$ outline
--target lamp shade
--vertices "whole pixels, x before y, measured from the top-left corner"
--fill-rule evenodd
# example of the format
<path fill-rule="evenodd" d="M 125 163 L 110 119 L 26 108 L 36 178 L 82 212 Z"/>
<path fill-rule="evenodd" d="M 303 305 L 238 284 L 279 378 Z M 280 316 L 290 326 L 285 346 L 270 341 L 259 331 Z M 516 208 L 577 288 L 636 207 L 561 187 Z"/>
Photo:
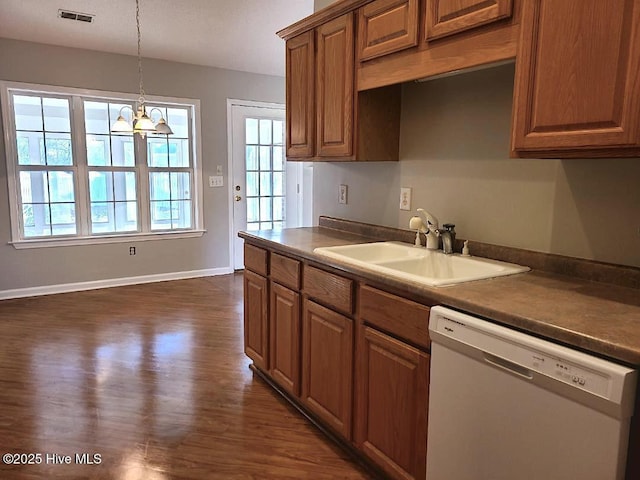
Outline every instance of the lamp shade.
<path fill-rule="evenodd" d="M 160 134 L 164 134 L 168 135 L 173 134 L 172 130 L 163 118 L 161 117 L 155 126 L 156 133 Z"/>
<path fill-rule="evenodd" d="M 133 129 L 130 123 L 121 115 L 119 115 L 116 121 L 111 128 L 111 132 L 116 133 L 132 133 Z"/>
<path fill-rule="evenodd" d="M 134 133 L 154 133 L 156 130 L 155 126 L 152 121 L 147 115 L 146 112 L 143 111 L 142 115 L 135 121 L 133 129 Z"/>

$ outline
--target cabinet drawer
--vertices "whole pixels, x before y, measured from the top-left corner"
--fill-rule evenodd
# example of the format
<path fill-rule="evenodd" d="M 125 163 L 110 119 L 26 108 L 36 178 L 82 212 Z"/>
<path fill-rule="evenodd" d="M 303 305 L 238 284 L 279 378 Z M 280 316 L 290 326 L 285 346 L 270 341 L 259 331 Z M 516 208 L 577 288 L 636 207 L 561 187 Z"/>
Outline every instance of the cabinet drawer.
<path fill-rule="evenodd" d="M 309 266 L 305 266 L 303 277 L 304 281 L 304 291 L 308 296 L 313 298 L 324 304 L 332 307 L 345 313 L 351 314 L 353 311 L 353 282 L 350 280 L 314 267 Z"/>
<path fill-rule="evenodd" d="M 360 289 L 360 316 L 363 321 L 412 343 L 425 348 L 430 348 L 430 340 L 428 330 L 428 324 L 430 307 L 363 285 Z"/>
<path fill-rule="evenodd" d="M 300 290 L 300 262 L 276 253 L 272 253 L 271 256 L 270 263 L 271 279 L 276 282 L 296 290 Z"/>
<path fill-rule="evenodd" d="M 246 269 L 251 270 L 259 274 L 264 276 L 268 275 L 268 252 L 264 249 L 245 243 L 244 248 L 244 264 Z"/>
<path fill-rule="evenodd" d="M 430 0 L 426 6 L 426 37 L 428 41 L 462 32 L 476 27 L 497 21 L 512 16 L 513 0 L 461 0 L 457 1 L 445 0 Z"/>
<path fill-rule="evenodd" d="M 418 44 L 418 0 L 376 0 L 361 8 L 358 13 L 358 38 L 359 60 L 364 61 L 412 47 Z"/>

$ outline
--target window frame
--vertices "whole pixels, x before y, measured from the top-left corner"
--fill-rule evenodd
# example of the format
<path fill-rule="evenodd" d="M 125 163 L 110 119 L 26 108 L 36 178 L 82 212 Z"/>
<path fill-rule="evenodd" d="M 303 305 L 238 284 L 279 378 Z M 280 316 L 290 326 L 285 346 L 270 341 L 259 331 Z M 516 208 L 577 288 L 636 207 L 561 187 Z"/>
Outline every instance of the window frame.
<path fill-rule="evenodd" d="M 191 199 L 193 206 L 193 223 L 190 229 L 153 230 L 151 222 L 149 182 L 149 173 L 155 169 L 147 164 L 147 140 L 134 139 L 133 145 L 136 155 L 135 170 L 137 174 L 137 206 L 141 231 L 130 232 L 90 233 L 91 220 L 90 215 L 89 172 L 93 167 L 88 165 L 87 157 L 84 110 L 83 101 L 117 102 L 134 106 L 139 95 L 129 93 L 113 92 L 16 82 L 0 81 L 0 100 L 5 148 L 11 229 L 11 239 L 9 243 L 17 249 L 94 244 L 116 243 L 151 240 L 201 237 L 206 231 L 203 227 L 203 198 L 200 107 L 200 101 L 196 99 L 155 96 L 146 97 L 147 103 L 169 108 L 173 107 L 186 108 L 188 112 L 189 132 L 191 139 L 189 143 L 192 174 Z M 13 107 L 12 94 L 17 94 L 64 97 L 69 99 L 72 149 L 75 163 L 67 168 L 73 170 L 75 175 L 74 181 L 76 214 L 80 217 L 76 224 L 78 228 L 76 235 L 24 238 L 20 197 L 19 168 L 17 157 L 16 130 Z"/>

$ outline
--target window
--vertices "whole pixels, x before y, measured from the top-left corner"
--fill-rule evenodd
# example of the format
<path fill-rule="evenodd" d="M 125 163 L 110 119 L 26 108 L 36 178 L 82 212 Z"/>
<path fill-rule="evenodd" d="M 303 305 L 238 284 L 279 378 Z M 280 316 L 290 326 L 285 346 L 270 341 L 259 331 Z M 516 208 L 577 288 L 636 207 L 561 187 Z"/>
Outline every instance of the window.
<path fill-rule="evenodd" d="M 246 134 L 245 147 L 247 206 L 247 230 L 273 229 L 277 230 L 282 229 L 285 218 L 285 167 L 283 145 L 284 135 L 283 124 L 281 120 L 245 118 L 245 130 Z"/>
<path fill-rule="evenodd" d="M 1 87 L 3 120 L 8 140 L 6 147 L 13 241 L 16 246 L 30 244 L 90 243 L 94 241 L 117 241 L 135 236 L 201 234 L 199 171 L 196 160 L 197 145 L 194 140 L 194 120 L 197 116 L 198 102 L 174 100 L 169 102 L 147 101 L 147 111 L 160 112 L 175 133 L 171 136 L 151 134 L 143 138 L 139 135 L 110 133 L 110 128 L 124 107 L 135 107 L 135 99 L 126 94 L 89 93 L 72 89 L 3 83 Z"/>

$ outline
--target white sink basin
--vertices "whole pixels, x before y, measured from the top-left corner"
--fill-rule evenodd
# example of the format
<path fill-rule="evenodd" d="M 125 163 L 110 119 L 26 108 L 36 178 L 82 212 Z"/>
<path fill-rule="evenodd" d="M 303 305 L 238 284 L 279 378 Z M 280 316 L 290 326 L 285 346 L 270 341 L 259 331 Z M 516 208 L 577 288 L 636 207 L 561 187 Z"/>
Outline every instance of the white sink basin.
<path fill-rule="evenodd" d="M 429 250 L 398 242 L 378 242 L 374 243 L 315 248 L 315 253 L 356 265 L 367 269 L 398 278 L 425 284 L 431 286 L 445 286 L 464 282 L 514 274 L 529 271 L 529 267 L 478 257 L 467 257 L 457 254 L 447 255 L 440 251 Z"/>

